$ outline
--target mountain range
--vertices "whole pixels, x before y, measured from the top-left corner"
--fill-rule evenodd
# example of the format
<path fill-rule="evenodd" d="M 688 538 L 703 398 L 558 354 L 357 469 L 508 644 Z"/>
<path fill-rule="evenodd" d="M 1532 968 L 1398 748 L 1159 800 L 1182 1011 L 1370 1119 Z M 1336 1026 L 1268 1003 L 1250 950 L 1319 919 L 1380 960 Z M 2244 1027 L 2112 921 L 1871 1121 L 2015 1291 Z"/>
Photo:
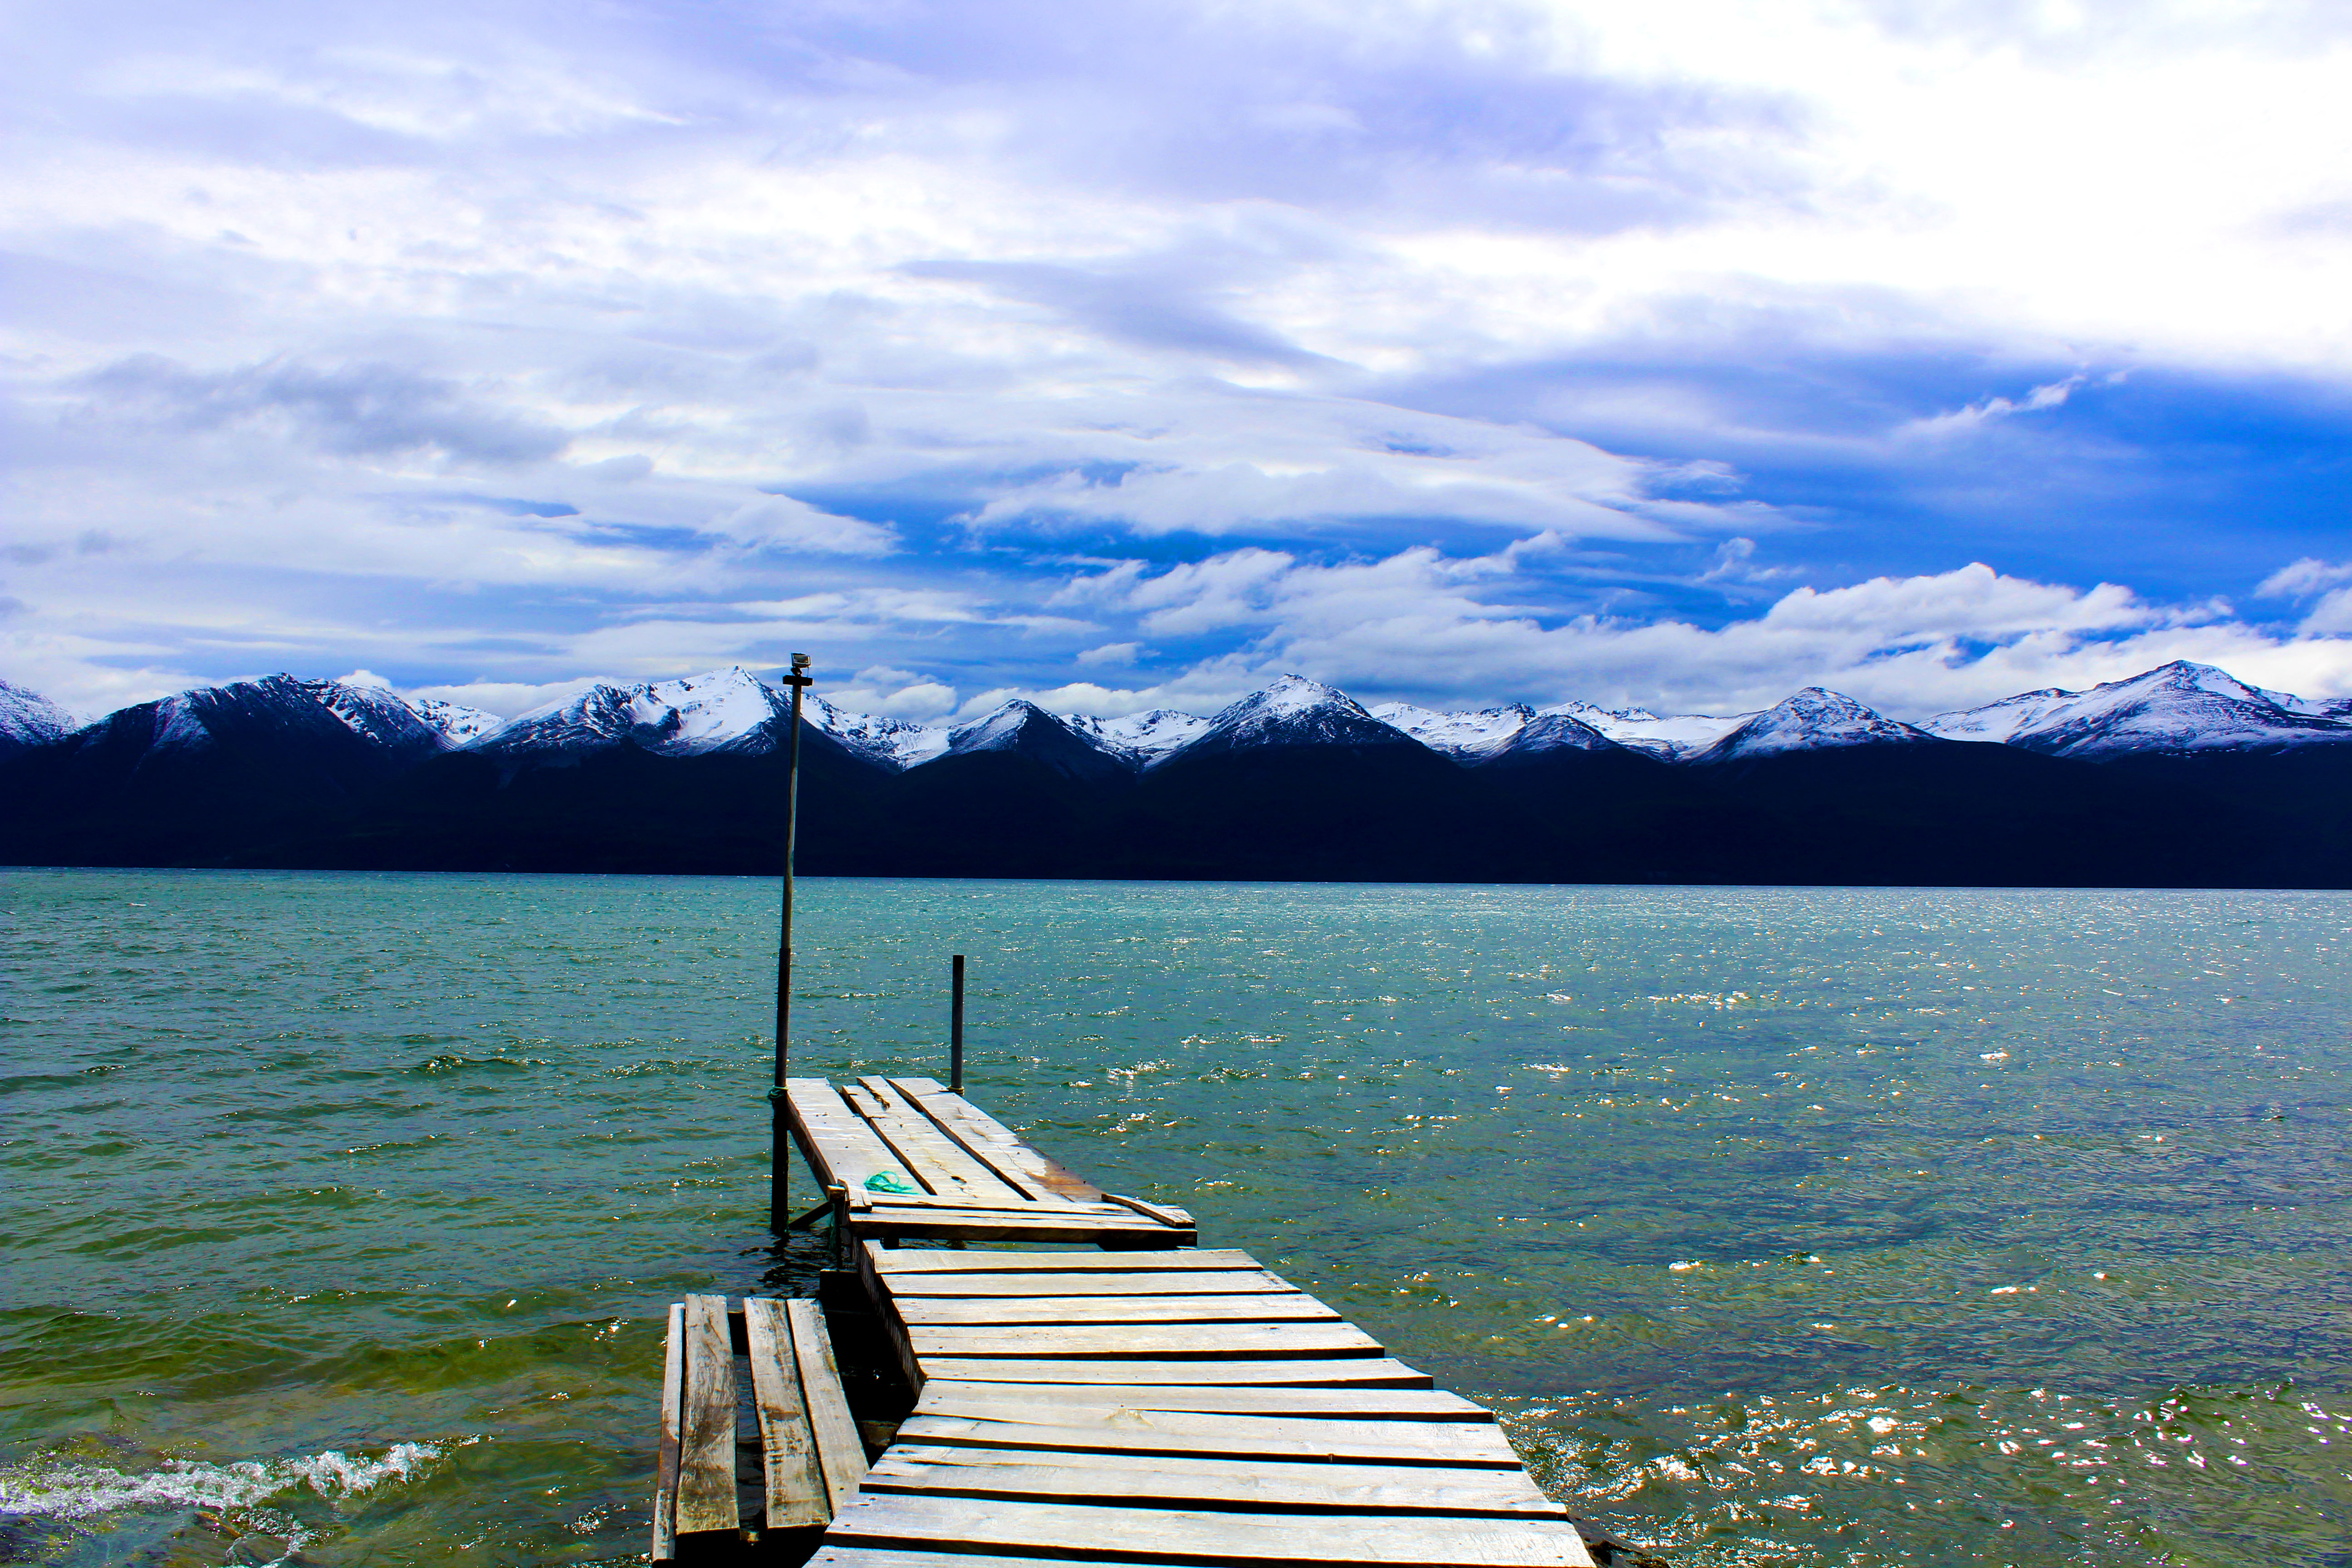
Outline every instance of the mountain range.
<path fill-rule="evenodd" d="M 811 874 L 1881 884 L 2352 886 L 2352 700 L 2310 700 L 2251 686 L 2211 666 L 2178 662 L 2080 693 L 2044 689 L 1907 724 L 1817 687 L 1756 713 L 1675 716 L 1574 703 L 1444 711 L 1396 702 L 1368 708 L 1322 683 L 1288 675 L 1209 716 L 1160 710 L 1108 720 L 1055 713 L 1017 699 L 963 724 L 924 726 L 806 700 L 800 865 Z M 740 668 L 638 685 L 601 684 L 510 720 L 385 689 L 281 676 L 176 694 L 82 723 L 46 699 L 0 681 L 0 860 L 11 863 L 769 873 L 779 868 L 787 694 Z"/>

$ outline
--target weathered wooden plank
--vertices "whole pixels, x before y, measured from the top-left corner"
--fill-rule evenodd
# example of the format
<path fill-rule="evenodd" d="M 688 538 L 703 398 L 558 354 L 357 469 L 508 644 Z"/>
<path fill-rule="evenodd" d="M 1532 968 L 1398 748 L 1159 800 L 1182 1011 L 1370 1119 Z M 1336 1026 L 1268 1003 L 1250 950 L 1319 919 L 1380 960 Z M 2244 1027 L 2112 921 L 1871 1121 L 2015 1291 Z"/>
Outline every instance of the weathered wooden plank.
<path fill-rule="evenodd" d="M 1017 1251 L 1009 1249 L 967 1252 L 925 1249 L 880 1251 L 876 1267 L 884 1279 L 913 1274 L 1072 1272 L 1163 1270 L 1187 1272 L 1236 1269 L 1257 1270 L 1263 1267 L 1246 1252 L 1236 1248 L 1173 1248 L 1102 1253 Z"/>
<path fill-rule="evenodd" d="M 766 1529 L 778 1530 L 821 1526 L 830 1520 L 834 1510 L 819 1465 L 799 1363 L 793 1352 L 793 1333 L 782 1301 L 747 1297 L 743 1311 L 749 1357 L 762 1444 Z"/>
<path fill-rule="evenodd" d="M 784 1304 L 826 1493 L 835 1514 L 856 1493 L 867 1467 L 864 1444 L 848 1405 L 823 1313 L 814 1301 L 797 1299 Z"/>
<path fill-rule="evenodd" d="M 690 1294 L 684 1302 L 685 1354 L 678 1484 L 674 1528 L 679 1537 L 714 1531 L 734 1531 L 739 1526 L 735 1481 L 736 1432 L 736 1384 L 725 1297 Z"/>
<path fill-rule="evenodd" d="M 1015 1325 L 1000 1326 L 908 1324 L 908 1338 L 917 1358 L 927 1362 L 932 1357 L 1217 1357 L 1379 1356 L 1384 1352 L 1380 1343 L 1353 1324 L 1338 1321 L 1307 1323 L 1112 1324 Z"/>
<path fill-rule="evenodd" d="M 1130 1411 L 1109 1420 L 1062 1423 L 919 1415 L 903 1421 L 897 1440 L 903 1445 L 1161 1454 L 1407 1465 L 1421 1464 L 1522 1471 L 1522 1463 L 1499 1426 L 1460 1423 L 1264 1417 L 1208 1413 Z"/>
<path fill-rule="evenodd" d="M 894 1306 L 908 1325 L 1045 1325 L 1061 1323 L 1193 1323 L 1221 1321 L 1339 1321 L 1339 1313 L 1308 1295 L 1297 1291 L 1228 1296 L 1044 1296 L 972 1299 L 894 1296 Z"/>
<path fill-rule="evenodd" d="M 1106 1193 L 1105 1196 L 1109 1202 L 1126 1207 L 1171 1227 L 1186 1229 L 1194 1228 L 1196 1221 L 1190 1211 L 1171 1205 L 1160 1205 L 1120 1194 Z"/>
<path fill-rule="evenodd" d="M 964 1098 L 928 1078 L 901 1078 L 890 1079 L 891 1085 L 976 1157 L 990 1164 L 1007 1181 L 1040 1197 L 1049 1194 L 1085 1202 L 1103 1201 L 1102 1190 L 1054 1160 Z"/>
<path fill-rule="evenodd" d="M 901 1194 L 871 1189 L 863 1195 L 867 1205 L 877 1207 L 904 1206 L 993 1210 L 966 1195 L 943 1195 L 927 1193 Z M 1136 1217 L 1134 1211 L 1124 1205 L 1110 1204 L 1085 1204 L 1055 1197 L 1040 1200 L 1023 1200 L 1011 1206 L 1013 1213 L 1024 1214 L 1105 1215 L 1115 1219 Z"/>
<path fill-rule="evenodd" d="M 823 1546 L 810 1563 L 831 1568 L 1072 1568 L 1071 1558 L 1010 1557 L 1000 1554 L 971 1554 L 884 1547 L 827 1544 Z M 1089 1555 L 1083 1560 L 1087 1568 L 1157 1568 L 1136 1560 Z"/>
<path fill-rule="evenodd" d="M 1001 1225 L 1011 1227 L 1007 1239 L 1033 1244 L 1051 1243 L 1050 1231 L 1067 1231 L 1119 1235 L 1130 1245 L 1190 1234 L 1172 1231 L 1125 1210 L 1084 1208 L 1074 1205 L 1019 1204 L 997 1207 L 950 1202 L 898 1204 L 880 1194 L 867 1194 L 853 1221 L 861 1225 Z"/>
<path fill-rule="evenodd" d="M 915 1175 L 850 1108 L 829 1082 L 821 1079 L 788 1079 L 786 1082 L 789 1125 L 824 1188 L 843 1184 L 862 1194 L 870 1177 L 883 1174 L 913 1190 L 922 1190 Z"/>
<path fill-rule="evenodd" d="M 1399 1361 L 1381 1357 L 1333 1357 L 1300 1360 L 1150 1361 L 937 1356 L 925 1359 L 919 1388 L 933 1379 L 1003 1384 L 1240 1385 L 1288 1385 L 1312 1387 L 1370 1386 L 1412 1389 L 1433 1388 L 1433 1377 Z"/>
<path fill-rule="evenodd" d="M 900 1444 L 877 1463 L 864 1483 L 866 1490 L 1013 1500 L 1054 1499 L 1133 1507 L 1172 1506 L 1233 1510 L 1558 1517 L 1566 1510 L 1540 1492 L 1522 1470 L 1045 1450 L 953 1447 Z"/>
<path fill-rule="evenodd" d="M 924 1548 L 949 1546 L 1067 1556 L 1129 1552 L 1175 1563 L 1399 1563 L 1437 1568 L 1590 1568 L 1591 1561 L 1572 1524 L 1564 1520 L 1423 1519 L 1390 1514 L 1297 1514 L 1223 1512 L 878 1494 L 863 1496 L 837 1518 L 829 1537 L 835 1543 Z"/>
<path fill-rule="evenodd" d="M 1297 1288 L 1268 1270 L 1179 1271 L 1156 1270 L 1071 1272 L 1041 1279 L 1038 1273 L 984 1274 L 969 1272 L 901 1273 L 889 1279 L 889 1289 L 895 1299 L 971 1299 L 1024 1297 L 1048 1291 L 1057 1297 L 1094 1296 L 1107 1298 L 1192 1295 L 1254 1295 L 1294 1290 Z"/>
<path fill-rule="evenodd" d="M 957 1382 L 937 1377 L 927 1384 L 914 1413 L 1085 1425 L 1130 1412 L 1177 1411 L 1370 1420 L 1402 1419 L 1491 1424 L 1490 1411 L 1457 1394 L 1434 1389 L 1359 1386 L 1334 1389 L 1246 1385 L 1148 1385 L 1131 1384 L 1034 1385 Z"/>
<path fill-rule="evenodd" d="M 676 1560 L 675 1509 L 679 1467 L 685 1356 L 684 1306 L 680 1303 L 669 1307 L 665 1344 L 665 1368 L 661 1396 L 656 1489 L 654 1510 L 652 1561 L 657 1564 Z"/>
<path fill-rule="evenodd" d="M 848 1221 L 852 1234 L 859 1237 L 887 1237 L 987 1241 L 1011 1240 L 1030 1243 L 1061 1242 L 1107 1246 L 1136 1239 L 1186 1238 L 1193 1233 L 1175 1232 L 1136 1215 L 1066 1212 L 1037 1205 L 1004 1209 L 891 1208 L 877 1205 L 853 1210 Z"/>
<path fill-rule="evenodd" d="M 929 1117 L 891 1090 L 883 1078 L 866 1077 L 855 1089 L 844 1087 L 843 1096 L 929 1188 L 943 1196 L 961 1196 L 977 1206 L 1021 1205 L 1028 1201 L 1028 1193 L 1002 1180 L 994 1172 L 940 1130 Z"/>

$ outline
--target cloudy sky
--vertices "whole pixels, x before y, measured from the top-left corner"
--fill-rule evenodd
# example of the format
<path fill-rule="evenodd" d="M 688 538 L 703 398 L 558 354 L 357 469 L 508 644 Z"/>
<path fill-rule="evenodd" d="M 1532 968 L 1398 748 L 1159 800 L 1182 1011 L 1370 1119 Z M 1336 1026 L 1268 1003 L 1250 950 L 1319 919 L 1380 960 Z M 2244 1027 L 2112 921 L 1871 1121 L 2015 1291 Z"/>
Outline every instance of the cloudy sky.
<path fill-rule="evenodd" d="M 1284 670 L 1444 706 L 1573 699 L 1725 711 L 1823 682 L 1906 717 L 2191 657 L 2313 696 L 2352 689 L 2352 10 L 2336 0 L 1861 0 L 1278 4 L 404 0 L 401 5 L 96 0 L 0 12 L 0 295 L 7 495 L 0 529 L 0 676 L 90 713 L 184 687 L 274 671 L 373 677 L 509 714 L 592 677 L 641 679 L 809 651 L 836 700 L 916 720 L 975 710 L 1014 690 L 1096 713 L 1215 705 Z"/>

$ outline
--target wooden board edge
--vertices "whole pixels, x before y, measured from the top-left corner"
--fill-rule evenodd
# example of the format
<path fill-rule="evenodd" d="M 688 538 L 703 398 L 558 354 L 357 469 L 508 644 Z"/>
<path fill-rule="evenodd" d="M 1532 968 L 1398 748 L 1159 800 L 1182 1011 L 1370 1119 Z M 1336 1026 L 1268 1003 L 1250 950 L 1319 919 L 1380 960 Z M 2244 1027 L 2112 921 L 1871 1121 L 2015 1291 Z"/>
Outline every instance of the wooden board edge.
<path fill-rule="evenodd" d="M 858 1271 L 885 1336 L 915 1397 L 919 1399 L 927 1379 L 887 1285 L 883 1261 L 890 1255 L 876 1241 L 866 1239 L 856 1242 L 856 1257 Z"/>
<path fill-rule="evenodd" d="M 1193 1272 L 1255 1270 L 1272 1272 L 1251 1255 L 1240 1248 L 1156 1248 L 1110 1255 L 1097 1253 L 1032 1252 L 1007 1250 L 976 1253 L 918 1250 L 889 1253 L 881 1268 L 884 1275 L 978 1273 L 1046 1273 L 1085 1270 L 1133 1272 L 1156 1269 Z"/>
<path fill-rule="evenodd" d="M 794 1299 L 784 1304 L 811 1430 L 814 1437 L 820 1470 L 835 1515 L 854 1498 L 868 1468 L 862 1436 L 847 1404 L 845 1389 L 822 1310 L 813 1300 Z"/>
<path fill-rule="evenodd" d="M 651 1561 L 658 1565 L 676 1560 L 675 1507 L 678 1468 L 684 1374 L 684 1303 L 672 1303 L 667 1313 L 657 1458 L 656 1489 L 654 1507 Z"/>

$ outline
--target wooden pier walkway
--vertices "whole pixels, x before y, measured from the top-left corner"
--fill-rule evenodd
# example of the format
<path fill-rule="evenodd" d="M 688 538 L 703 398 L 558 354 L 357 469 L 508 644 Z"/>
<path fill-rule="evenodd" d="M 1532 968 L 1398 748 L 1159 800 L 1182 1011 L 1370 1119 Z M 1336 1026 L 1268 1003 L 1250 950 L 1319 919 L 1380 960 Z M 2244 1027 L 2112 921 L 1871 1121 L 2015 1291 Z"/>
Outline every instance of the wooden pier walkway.
<path fill-rule="evenodd" d="M 833 1203 L 848 1239 L 1089 1243 L 1106 1247 L 1192 1246 L 1198 1240 L 1192 1217 L 1183 1211 L 1107 1193 L 1037 1151 L 977 1107 L 930 1079 L 867 1077 L 840 1089 L 821 1079 L 792 1079 L 786 1084 L 789 1121 L 795 1142 Z"/>
<path fill-rule="evenodd" d="M 1349 1564 L 1577 1568 L 1596 1562 L 1572 1518 L 1537 1489 L 1493 1415 L 1398 1359 L 1338 1312 L 1237 1249 L 1198 1249 L 1189 1214 L 1102 1193 L 929 1079 L 868 1079 L 840 1091 L 818 1079 L 790 1082 L 791 1126 L 828 1194 L 874 1311 L 917 1404 L 845 1499 L 824 1495 L 831 1517 L 810 1561 L 832 1568 L 1339 1568 Z M 1099 1251 L 903 1247 L 908 1240 L 1093 1243 Z M 658 1520 L 694 1487 L 667 1446 Z M 841 1484 L 823 1461 L 749 1468 Z M 809 1518 L 809 1503 L 770 1494 L 769 1513 L 794 1522 Z M 767 1303 L 746 1302 L 745 1320 L 771 1321 Z M 691 1388 L 692 1371 L 673 1366 L 673 1387 Z M 677 1548 L 656 1529 L 656 1560 Z M 718 1394 L 701 1397 L 717 1422 Z"/>

